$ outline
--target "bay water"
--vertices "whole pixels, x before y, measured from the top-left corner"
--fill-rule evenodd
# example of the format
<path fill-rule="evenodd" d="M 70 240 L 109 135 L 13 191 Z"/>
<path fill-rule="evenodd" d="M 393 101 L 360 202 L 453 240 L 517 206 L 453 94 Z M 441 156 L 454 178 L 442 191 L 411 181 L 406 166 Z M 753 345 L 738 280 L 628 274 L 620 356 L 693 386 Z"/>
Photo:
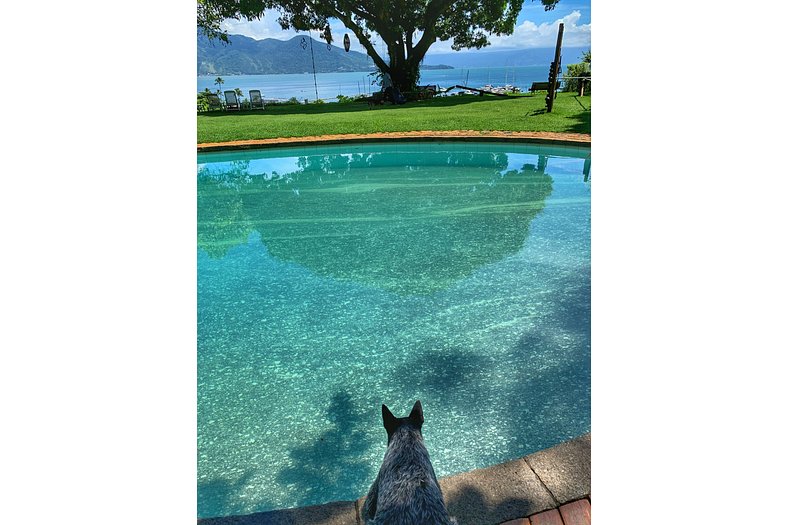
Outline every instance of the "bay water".
<path fill-rule="evenodd" d="M 225 90 L 239 88 L 247 98 L 250 89 L 260 89 L 265 100 L 286 100 L 294 97 L 300 101 L 320 99 L 327 101 L 336 101 L 338 95 L 353 96 L 380 91 L 380 86 L 372 83 L 376 80 L 371 72 L 362 72 L 318 73 L 314 75 L 310 73 L 266 75 L 232 75 L 222 76 L 224 83 L 220 86 L 215 83 L 216 75 L 197 77 L 197 90 L 202 91 L 207 88 L 212 91 L 218 89 Z M 532 82 L 548 80 L 549 65 L 536 66 L 438 69 L 421 71 L 420 85 L 438 85 L 441 89 L 457 85 L 480 88 L 488 84 L 495 86 L 512 85 L 526 92 Z"/>

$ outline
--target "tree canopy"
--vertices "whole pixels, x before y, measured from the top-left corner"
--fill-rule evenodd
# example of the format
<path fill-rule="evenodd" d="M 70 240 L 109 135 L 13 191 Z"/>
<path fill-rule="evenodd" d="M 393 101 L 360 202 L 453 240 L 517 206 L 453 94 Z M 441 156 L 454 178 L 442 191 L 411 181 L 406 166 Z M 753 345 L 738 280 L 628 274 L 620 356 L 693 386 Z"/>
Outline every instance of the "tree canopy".
<path fill-rule="evenodd" d="M 395 86 L 408 91 L 418 82 L 419 66 L 430 46 L 438 40 L 453 40 L 452 49 L 479 48 L 489 45 L 489 35 L 512 34 L 524 0 L 359 0 L 354 2 L 346 0 L 198 0 L 198 26 L 209 36 L 227 41 L 227 35 L 220 28 L 221 21 L 230 18 L 260 19 L 266 9 L 273 9 L 279 12 L 278 22 L 283 29 L 316 30 L 327 43 L 333 42 L 329 19 L 338 19 L 354 33 L 381 73 L 389 73 Z M 378 34 L 383 41 L 388 57 L 384 59 L 373 44 L 373 33 Z M 546 10 L 552 10 L 560 0 L 539 0 Z"/>

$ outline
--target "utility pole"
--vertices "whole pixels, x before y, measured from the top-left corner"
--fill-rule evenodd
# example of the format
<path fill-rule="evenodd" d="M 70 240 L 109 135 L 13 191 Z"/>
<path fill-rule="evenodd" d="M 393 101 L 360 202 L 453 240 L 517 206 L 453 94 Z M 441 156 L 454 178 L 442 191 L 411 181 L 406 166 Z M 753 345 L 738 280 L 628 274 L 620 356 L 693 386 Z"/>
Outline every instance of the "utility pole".
<path fill-rule="evenodd" d="M 319 100 L 318 87 L 316 77 L 316 72 L 314 58 L 314 54 L 312 42 L 313 42 L 311 35 L 311 30 L 309 31 L 310 43 L 310 49 L 312 61 L 314 82 L 316 95 L 316 101 Z"/>
<path fill-rule="evenodd" d="M 548 82 L 548 90 L 546 99 L 547 108 L 547 112 L 551 112 L 556 95 L 558 77 L 560 68 L 562 39 L 564 27 L 564 23 L 560 23 L 559 28 L 556 46 L 555 58 L 550 67 L 550 72 Z"/>

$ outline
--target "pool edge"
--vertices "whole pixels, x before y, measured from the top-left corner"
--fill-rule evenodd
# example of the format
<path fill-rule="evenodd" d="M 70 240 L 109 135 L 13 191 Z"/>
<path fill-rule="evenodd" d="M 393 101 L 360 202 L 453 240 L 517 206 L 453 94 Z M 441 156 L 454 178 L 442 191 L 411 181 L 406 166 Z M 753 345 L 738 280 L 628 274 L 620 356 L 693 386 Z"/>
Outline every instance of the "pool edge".
<path fill-rule="evenodd" d="M 436 141 L 509 142 L 591 147 L 591 138 L 590 134 L 574 133 L 540 132 L 485 131 L 459 130 L 461 131 L 428 131 L 392 132 L 365 134 L 328 135 L 304 137 L 290 137 L 210 143 L 197 143 L 197 153 L 203 152 L 268 148 L 277 147 L 290 147 L 361 142 L 376 142 L 399 141 L 413 142 L 420 141 Z"/>
<path fill-rule="evenodd" d="M 590 498 L 591 488 L 591 432 L 529 455 L 489 467 L 449 476 L 439 480 L 450 514 L 464 525 L 484 523 L 498 524 L 561 508 L 567 504 Z M 198 525 L 252 525 L 275 524 L 364 525 L 359 514 L 365 497 L 352 501 L 340 501 L 311 506 L 277 510 L 252 514 L 198 519 Z"/>

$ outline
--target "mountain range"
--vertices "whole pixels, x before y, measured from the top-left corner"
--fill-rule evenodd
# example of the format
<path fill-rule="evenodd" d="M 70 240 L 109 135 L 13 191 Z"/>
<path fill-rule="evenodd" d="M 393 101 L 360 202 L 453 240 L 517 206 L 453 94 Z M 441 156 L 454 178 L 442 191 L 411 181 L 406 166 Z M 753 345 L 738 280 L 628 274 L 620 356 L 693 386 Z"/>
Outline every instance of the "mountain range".
<path fill-rule="evenodd" d="M 374 64 L 366 54 L 355 51 L 345 52 L 341 44 L 328 46 L 325 42 L 305 36 L 297 36 L 288 40 L 268 39 L 258 40 L 240 35 L 228 35 L 231 44 L 225 44 L 217 39 L 211 41 L 198 30 L 197 35 L 197 75 L 245 75 L 301 73 L 312 72 L 313 64 L 312 53 L 314 53 L 314 69 L 318 73 L 364 71 L 374 71 Z M 439 69 L 489 67 L 510 67 L 540 65 L 548 65 L 554 57 L 555 50 L 551 48 L 498 51 L 470 50 L 445 54 L 427 54 L 421 69 Z M 580 63 L 582 54 L 588 48 L 563 48 L 562 53 L 562 64 Z"/>
<path fill-rule="evenodd" d="M 354 51 L 346 52 L 342 46 L 329 46 L 325 43 L 305 36 L 298 36 L 286 41 L 271 39 L 256 40 L 242 35 L 228 35 L 231 43 L 226 45 L 217 39 L 210 40 L 198 31 L 197 44 L 197 75 L 234 75 L 279 74 L 312 72 L 312 55 L 310 44 L 314 53 L 314 65 L 317 72 L 369 71 L 373 69 L 372 61 L 364 54 Z"/>

